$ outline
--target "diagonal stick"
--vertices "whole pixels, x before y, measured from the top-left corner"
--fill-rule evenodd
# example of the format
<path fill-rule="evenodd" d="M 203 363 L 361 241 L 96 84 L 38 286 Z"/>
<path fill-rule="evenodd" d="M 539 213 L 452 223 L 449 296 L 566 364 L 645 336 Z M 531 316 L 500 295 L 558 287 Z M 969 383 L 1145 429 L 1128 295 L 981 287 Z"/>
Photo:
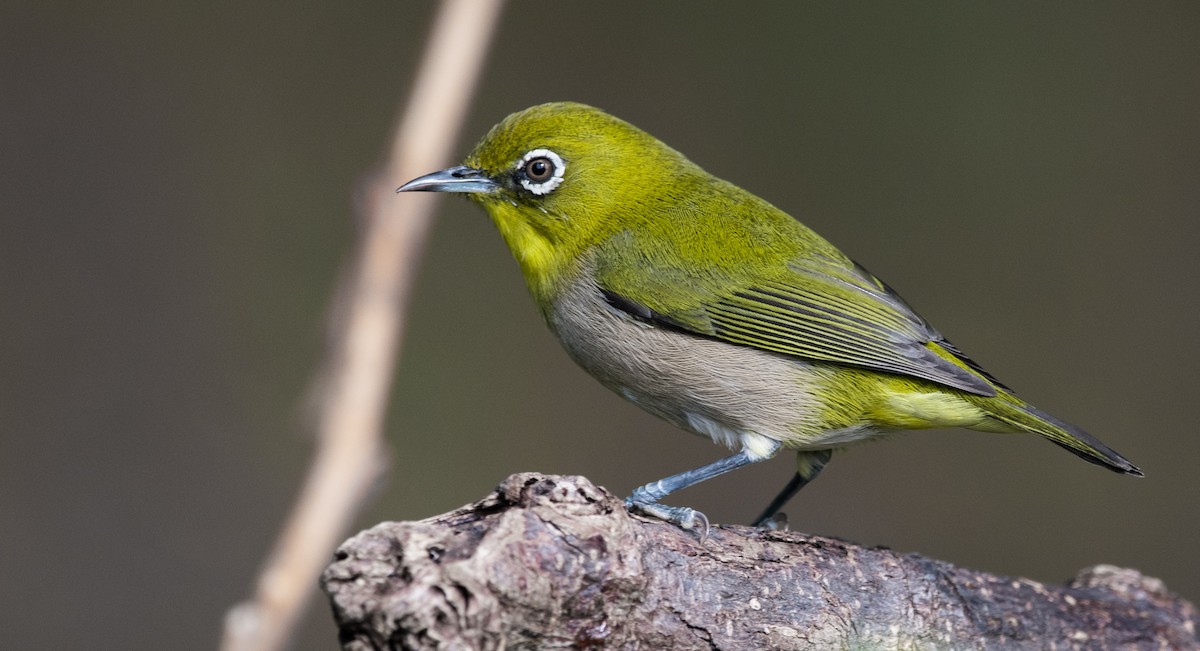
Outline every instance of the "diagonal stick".
<path fill-rule="evenodd" d="M 501 0 L 446 0 L 441 4 L 406 110 L 393 135 L 386 162 L 363 190 L 361 236 L 333 302 L 333 321 L 317 380 L 316 429 L 317 451 L 301 493 L 259 577 L 253 599 L 235 606 L 226 614 L 222 651 L 276 651 L 286 644 L 308 599 L 315 594 L 319 574 L 386 466 L 382 430 L 388 397 L 405 322 L 404 316 L 438 197 L 434 194 L 414 195 L 397 202 L 393 191 L 400 182 L 446 165 L 502 6 Z"/>

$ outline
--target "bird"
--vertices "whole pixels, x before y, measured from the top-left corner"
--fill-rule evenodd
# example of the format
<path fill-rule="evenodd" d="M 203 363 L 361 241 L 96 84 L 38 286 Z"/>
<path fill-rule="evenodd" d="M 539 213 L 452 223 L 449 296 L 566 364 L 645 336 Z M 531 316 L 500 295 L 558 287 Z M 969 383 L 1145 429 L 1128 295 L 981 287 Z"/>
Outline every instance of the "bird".
<path fill-rule="evenodd" d="M 483 208 L 511 250 L 544 320 L 574 361 L 606 387 L 655 416 L 735 451 L 714 462 L 637 487 L 625 502 L 628 510 L 706 534 L 710 523 L 700 510 L 661 502 L 672 493 L 789 450 L 796 454 L 796 469 L 789 482 L 752 523 L 756 526 L 777 526 L 783 506 L 825 468 L 835 450 L 909 429 L 958 427 L 981 431 L 1034 433 L 1092 463 L 1122 474 L 1142 476 L 1140 468 L 1087 432 L 1030 405 L 957 348 L 882 281 L 789 214 L 748 191 L 712 175 L 652 135 L 597 108 L 571 101 L 537 105 L 506 117 L 484 136 L 460 165 L 412 179 L 396 191 L 460 193 Z"/>

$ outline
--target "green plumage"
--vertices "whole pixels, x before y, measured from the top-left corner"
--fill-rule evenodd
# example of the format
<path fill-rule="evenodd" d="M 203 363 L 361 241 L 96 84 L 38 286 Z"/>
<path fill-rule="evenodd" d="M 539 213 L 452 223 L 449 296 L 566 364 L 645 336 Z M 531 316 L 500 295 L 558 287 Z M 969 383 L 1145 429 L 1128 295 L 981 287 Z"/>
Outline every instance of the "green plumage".
<path fill-rule="evenodd" d="M 828 458 L 827 450 L 897 429 L 949 426 L 1037 433 L 1088 460 L 1120 472 L 1141 474 L 1135 466 L 1090 435 L 1027 405 L 959 351 L 884 284 L 815 233 L 764 200 L 712 176 L 645 132 L 589 106 L 562 103 L 537 106 L 506 118 L 483 139 L 461 167 L 414 180 L 401 189 L 465 192 L 486 209 L 512 250 L 545 317 L 573 358 L 602 382 L 649 411 L 684 428 L 745 450 L 746 463 L 769 456 L 782 445 L 802 454 L 801 474 L 814 475 Z M 660 495 L 713 474 L 679 478 L 670 488 L 635 495 L 630 504 L 657 508 Z"/>

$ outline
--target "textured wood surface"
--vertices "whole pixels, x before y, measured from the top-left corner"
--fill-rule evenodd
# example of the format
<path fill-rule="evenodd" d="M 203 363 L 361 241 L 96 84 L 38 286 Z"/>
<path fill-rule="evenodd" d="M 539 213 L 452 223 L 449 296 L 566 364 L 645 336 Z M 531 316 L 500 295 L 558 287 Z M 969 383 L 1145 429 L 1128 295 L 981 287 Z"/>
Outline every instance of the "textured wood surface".
<path fill-rule="evenodd" d="M 805 649 L 1200 649 L 1195 607 L 1168 592 L 1162 582 L 1131 570 L 1102 565 L 1085 570 L 1067 587 L 991 575 L 919 556 L 827 538 L 733 526 L 714 526 L 706 540 L 673 526 L 630 516 L 617 498 L 583 478 L 524 473 L 510 477 L 480 502 L 422 522 L 381 523 L 345 542 L 323 576 L 323 586 L 332 603 L 344 649 Z"/>

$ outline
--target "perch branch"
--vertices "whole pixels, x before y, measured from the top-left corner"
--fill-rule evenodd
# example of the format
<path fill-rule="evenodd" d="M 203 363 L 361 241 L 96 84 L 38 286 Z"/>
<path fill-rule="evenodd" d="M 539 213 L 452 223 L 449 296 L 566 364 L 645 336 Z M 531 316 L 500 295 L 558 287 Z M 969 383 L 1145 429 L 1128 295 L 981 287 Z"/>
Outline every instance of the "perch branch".
<path fill-rule="evenodd" d="M 379 524 L 344 543 L 323 577 L 345 649 L 663 649 L 686 650 L 966 649 L 1015 651 L 1053 649 L 1197 649 L 1195 607 L 1168 592 L 1161 582 L 1130 570 L 1101 565 L 1085 570 L 1066 587 L 986 574 L 920 556 L 803 534 L 729 526 L 715 527 L 706 541 L 670 525 L 629 516 L 620 500 L 584 479 L 527 473 L 510 477 L 480 502 L 425 521 Z"/>

